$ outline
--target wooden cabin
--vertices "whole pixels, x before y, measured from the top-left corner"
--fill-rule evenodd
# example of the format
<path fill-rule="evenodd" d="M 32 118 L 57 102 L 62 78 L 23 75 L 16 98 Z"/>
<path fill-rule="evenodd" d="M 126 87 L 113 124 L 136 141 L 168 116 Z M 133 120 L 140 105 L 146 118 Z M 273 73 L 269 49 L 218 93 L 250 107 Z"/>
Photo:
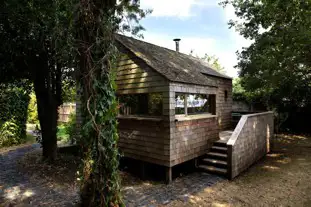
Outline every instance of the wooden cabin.
<path fill-rule="evenodd" d="M 201 60 L 185 54 L 129 37 L 117 35 L 116 38 L 122 57 L 118 65 L 117 78 L 117 95 L 121 106 L 118 118 L 119 124 L 119 147 L 124 156 L 141 161 L 166 167 L 166 173 L 168 182 L 172 179 L 172 167 L 204 155 L 215 141 L 219 139 L 219 132 L 231 127 L 232 93 L 232 78 L 218 72 Z"/>

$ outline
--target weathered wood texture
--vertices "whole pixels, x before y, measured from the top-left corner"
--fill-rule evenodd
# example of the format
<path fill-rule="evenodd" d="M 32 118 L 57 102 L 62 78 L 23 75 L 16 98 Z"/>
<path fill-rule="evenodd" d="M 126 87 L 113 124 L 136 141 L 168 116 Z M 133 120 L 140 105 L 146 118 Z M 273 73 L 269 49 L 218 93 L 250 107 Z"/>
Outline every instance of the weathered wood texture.
<path fill-rule="evenodd" d="M 211 146 L 213 142 L 219 139 L 218 134 L 218 126 L 217 117 L 209 118 L 198 119 L 186 121 L 175 121 L 175 92 L 188 93 L 212 94 L 216 94 L 218 90 L 216 87 L 193 85 L 178 83 L 170 83 L 170 90 L 167 94 L 169 104 L 168 105 L 170 120 L 170 167 L 187 161 L 198 157 L 205 154 Z"/>
<path fill-rule="evenodd" d="M 120 118 L 118 127 L 119 133 L 119 143 L 118 143 L 120 151 L 127 157 L 165 166 L 169 166 L 170 146 L 169 123 L 164 121 L 137 120 L 132 119 L 124 119 Z"/>
<path fill-rule="evenodd" d="M 169 166 L 169 127 L 168 116 L 162 116 L 162 121 L 157 121 L 145 119 L 140 120 L 134 119 L 125 119 L 119 118 L 119 123 L 118 127 L 119 133 L 119 149 L 124 156 L 148 162 L 165 166 Z M 167 79 L 162 76 L 153 70 L 137 57 L 129 55 L 123 55 L 118 65 L 116 81 L 117 85 L 117 94 L 129 94 L 142 93 L 163 92 L 168 91 L 169 85 Z M 163 96 L 163 105 L 167 102 L 167 98 Z"/>
<path fill-rule="evenodd" d="M 61 105 L 58 109 L 58 113 L 59 117 L 58 118 L 58 122 L 65 123 L 67 123 L 69 121 L 69 117 L 71 113 L 75 113 L 76 108 L 76 104 L 74 103 L 65 103 Z"/>
<path fill-rule="evenodd" d="M 145 93 L 160 92 L 168 91 L 168 80 L 152 69 L 141 60 L 138 58 L 129 54 L 127 55 L 122 55 L 120 62 L 118 64 L 116 81 L 117 85 L 117 93 L 120 94 Z"/>
<path fill-rule="evenodd" d="M 209 118 L 193 120 L 185 121 L 171 122 L 171 126 L 172 130 L 171 134 L 170 157 L 170 165 L 173 166 L 198 157 L 204 155 L 211 146 L 213 142 L 219 139 L 218 135 L 219 131 L 216 117 L 212 118 Z"/>
<path fill-rule="evenodd" d="M 231 115 L 232 109 L 232 80 L 229 79 L 219 78 L 214 77 L 214 79 L 217 83 L 218 87 L 216 95 L 216 113 L 218 117 L 219 128 L 220 130 L 224 130 L 230 128 L 232 123 L 231 124 L 232 113 Z M 227 97 L 226 98 L 225 93 L 227 93 Z"/>

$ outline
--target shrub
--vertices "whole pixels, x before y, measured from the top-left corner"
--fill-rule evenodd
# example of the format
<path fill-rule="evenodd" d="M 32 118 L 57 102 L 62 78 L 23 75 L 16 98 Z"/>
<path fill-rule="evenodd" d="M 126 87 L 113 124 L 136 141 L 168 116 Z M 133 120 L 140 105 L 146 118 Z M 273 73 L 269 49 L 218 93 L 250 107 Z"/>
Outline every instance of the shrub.
<path fill-rule="evenodd" d="M 22 142 L 26 139 L 26 131 L 27 111 L 29 100 L 29 94 L 30 88 L 26 81 L 22 81 L 16 84 L 0 84 L 0 124 L 1 132 L 0 136 L 1 142 L 0 147 L 3 145 L 7 146 L 14 144 L 18 144 Z"/>
<path fill-rule="evenodd" d="M 33 93 L 30 94 L 30 99 L 28 107 L 28 115 L 27 122 L 31 124 L 39 124 L 37 108 L 37 104 L 36 95 Z"/>
<path fill-rule="evenodd" d="M 76 141 L 75 138 L 76 122 L 76 115 L 75 113 L 71 113 L 69 116 L 69 120 L 65 125 L 65 131 L 69 136 L 69 138 L 72 144 L 73 143 Z"/>
<path fill-rule="evenodd" d="M 7 121 L 2 124 L 0 124 L 0 147 L 4 147 L 9 146 L 20 143 L 21 136 L 20 138 L 19 135 L 19 128 L 14 119 L 10 119 L 12 120 Z"/>

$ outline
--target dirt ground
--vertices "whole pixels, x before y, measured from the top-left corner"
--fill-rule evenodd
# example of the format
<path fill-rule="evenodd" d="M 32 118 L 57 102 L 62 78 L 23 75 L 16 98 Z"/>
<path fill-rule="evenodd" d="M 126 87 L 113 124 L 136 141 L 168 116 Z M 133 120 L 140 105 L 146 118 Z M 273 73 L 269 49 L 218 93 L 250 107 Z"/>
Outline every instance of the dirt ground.
<path fill-rule="evenodd" d="M 121 172 L 122 182 L 123 188 L 132 190 L 132 197 L 136 193 L 141 197 L 148 193 L 160 196 L 166 196 L 174 191 L 186 190 L 186 193 L 182 192 L 180 195 L 187 194 L 188 199 L 178 199 L 179 197 L 173 197 L 167 202 L 154 202 L 147 205 L 137 202 L 132 206 L 170 206 L 174 207 L 187 206 L 213 206 L 217 207 L 234 206 L 311 206 L 311 136 L 285 135 L 280 135 L 273 141 L 273 151 L 250 168 L 232 181 L 222 179 L 211 186 L 207 186 L 197 191 L 190 191 L 191 188 L 197 186 L 199 181 L 193 182 L 191 180 L 198 178 L 199 180 L 205 177 L 198 174 L 188 175 L 183 178 L 178 178 L 169 185 L 147 181 L 142 181 L 132 176 L 127 173 Z M 37 149 L 27 153 L 18 162 L 18 171 L 29 176 L 30 183 L 37 183 L 41 180 L 52 185 L 53 189 L 58 188 L 60 194 L 67 193 L 75 197 L 72 193 L 78 191 L 78 184 L 76 178 L 76 173 L 78 169 L 79 161 L 72 156 L 64 155 L 59 156 L 57 162 L 53 165 L 42 162 L 40 158 L 41 150 Z M 69 196 L 58 195 L 60 199 L 54 198 L 52 201 L 61 203 L 63 197 L 72 198 Z M 182 183 L 187 180 L 187 176 L 190 176 L 189 181 L 190 188 L 185 188 Z M 35 204 L 35 199 L 40 200 L 39 194 L 37 198 L 32 198 Z M 53 203 L 53 206 L 63 206 Z"/>
<path fill-rule="evenodd" d="M 213 186 L 205 189 L 203 191 L 192 196 L 188 203 L 177 201 L 173 201 L 169 206 L 179 207 L 184 206 L 213 206 L 217 207 L 234 206 L 311 206 L 311 137 L 290 135 L 279 135 L 273 144 L 273 151 L 245 172 L 232 181 L 226 181 L 220 182 Z"/>

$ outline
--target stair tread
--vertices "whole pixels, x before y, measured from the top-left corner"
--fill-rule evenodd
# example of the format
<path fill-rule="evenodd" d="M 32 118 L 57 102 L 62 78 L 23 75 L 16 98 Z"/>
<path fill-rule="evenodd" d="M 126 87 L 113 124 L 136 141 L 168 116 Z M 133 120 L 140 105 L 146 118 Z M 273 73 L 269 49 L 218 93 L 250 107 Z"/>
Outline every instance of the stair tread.
<path fill-rule="evenodd" d="M 206 162 L 217 164 L 227 165 L 227 162 L 222 160 L 212 159 L 208 158 L 204 158 L 203 161 Z"/>
<path fill-rule="evenodd" d="M 212 172 L 214 172 L 222 174 L 227 174 L 227 170 L 225 169 L 212 166 L 206 165 L 199 165 L 199 168 Z"/>
<path fill-rule="evenodd" d="M 221 139 L 216 141 L 215 142 L 215 143 L 224 144 L 226 144 L 228 140 L 225 140 Z"/>
<path fill-rule="evenodd" d="M 214 149 L 223 151 L 227 151 L 227 147 L 214 146 L 213 145 L 211 149 Z"/>
<path fill-rule="evenodd" d="M 227 157 L 227 154 L 223 153 L 213 152 L 208 152 L 207 155 L 216 156 L 222 157 L 225 158 Z"/>

